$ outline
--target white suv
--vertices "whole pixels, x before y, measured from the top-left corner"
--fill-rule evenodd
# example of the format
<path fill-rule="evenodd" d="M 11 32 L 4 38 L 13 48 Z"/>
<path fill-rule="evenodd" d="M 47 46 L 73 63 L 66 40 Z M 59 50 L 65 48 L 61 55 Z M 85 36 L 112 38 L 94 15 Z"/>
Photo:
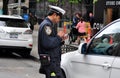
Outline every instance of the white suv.
<path fill-rule="evenodd" d="M 118 19 L 114 21 L 107 25 L 103 28 L 96 34 L 94 35 L 88 43 L 82 43 L 79 45 L 79 49 L 75 51 L 69 52 L 62 55 L 61 66 L 64 72 L 66 78 L 120 78 L 120 19 Z"/>
<path fill-rule="evenodd" d="M 17 52 L 21 54 L 22 56 L 26 56 L 30 55 L 30 54 L 32 47 L 33 42 L 32 35 L 32 31 L 29 27 L 29 26 L 21 16 L 16 16 L 4 15 L 0 15 L 0 51 L 7 51 L 5 50 L 10 51 Z"/>

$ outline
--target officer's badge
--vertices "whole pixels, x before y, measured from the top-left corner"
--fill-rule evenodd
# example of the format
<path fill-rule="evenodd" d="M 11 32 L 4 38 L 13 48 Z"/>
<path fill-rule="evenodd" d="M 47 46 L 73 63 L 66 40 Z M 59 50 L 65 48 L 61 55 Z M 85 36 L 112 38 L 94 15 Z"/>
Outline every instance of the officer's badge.
<path fill-rule="evenodd" d="M 45 31 L 47 35 L 50 35 L 52 32 L 51 28 L 49 26 L 45 26 Z"/>

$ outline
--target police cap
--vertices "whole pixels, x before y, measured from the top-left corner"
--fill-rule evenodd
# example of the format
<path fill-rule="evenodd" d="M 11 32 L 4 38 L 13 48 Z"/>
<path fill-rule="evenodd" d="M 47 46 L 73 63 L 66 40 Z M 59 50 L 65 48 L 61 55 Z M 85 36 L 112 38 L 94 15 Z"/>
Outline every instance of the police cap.
<path fill-rule="evenodd" d="M 57 13 L 61 18 L 63 14 L 64 15 L 65 14 L 65 10 L 57 6 L 49 5 L 50 9 L 50 11 Z"/>

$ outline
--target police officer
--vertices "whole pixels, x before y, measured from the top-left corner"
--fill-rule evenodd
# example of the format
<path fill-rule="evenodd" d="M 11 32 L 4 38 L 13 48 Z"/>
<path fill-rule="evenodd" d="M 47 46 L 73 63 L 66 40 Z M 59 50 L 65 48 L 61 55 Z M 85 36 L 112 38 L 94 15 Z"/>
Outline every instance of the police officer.
<path fill-rule="evenodd" d="M 64 40 L 66 39 L 65 35 L 66 34 L 62 31 L 57 32 L 55 29 L 55 28 L 54 24 L 58 23 L 62 17 L 63 14 L 64 16 L 65 12 L 62 8 L 55 6 L 50 5 L 49 8 L 50 6 L 50 11 L 49 11 L 47 16 L 40 25 L 39 29 L 38 40 L 38 51 L 40 58 L 41 65 L 40 69 L 40 73 L 42 73 L 46 75 L 46 78 L 63 78 L 62 72 L 60 67 L 61 55 L 61 45 L 62 45 Z"/>

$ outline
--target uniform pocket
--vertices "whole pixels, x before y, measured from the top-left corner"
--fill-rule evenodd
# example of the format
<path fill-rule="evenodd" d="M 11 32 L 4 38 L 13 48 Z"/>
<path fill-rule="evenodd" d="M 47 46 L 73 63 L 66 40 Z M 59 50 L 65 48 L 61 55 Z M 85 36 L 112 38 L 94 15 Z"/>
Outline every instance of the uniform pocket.
<path fill-rule="evenodd" d="M 41 65 L 49 65 L 50 63 L 50 56 L 47 54 L 40 54 L 40 59 Z"/>

